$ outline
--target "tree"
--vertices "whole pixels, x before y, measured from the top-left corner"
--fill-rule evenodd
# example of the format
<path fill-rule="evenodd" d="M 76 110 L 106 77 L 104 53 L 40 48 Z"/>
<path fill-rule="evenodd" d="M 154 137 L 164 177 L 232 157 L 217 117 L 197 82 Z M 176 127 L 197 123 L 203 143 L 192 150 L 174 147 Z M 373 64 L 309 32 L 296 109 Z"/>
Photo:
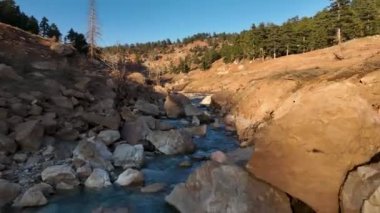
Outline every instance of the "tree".
<path fill-rule="evenodd" d="M 51 38 L 55 38 L 55 41 L 59 41 L 61 37 L 62 34 L 61 33 L 56 25 L 56 24 L 53 23 L 49 28 L 47 32 L 47 37 Z"/>
<path fill-rule="evenodd" d="M 89 6 L 88 29 L 87 38 L 89 45 L 89 54 L 91 58 L 94 58 L 95 56 L 97 43 L 96 43 L 99 36 L 100 36 L 100 32 L 99 27 L 97 23 L 96 4 L 95 0 L 89 0 Z"/>
<path fill-rule="evenodd" d="M 45 17 L 43 17 L 39 25 L 40 32 L 41 36 L 46 37 L 48 36 L 49 28 L 50 30 L 49 20 Z"/>
<path fill-rule="evenodd" d="M 362 31 L 364 36 L 373 35 L 375 35 L 378 30 L 379 27 L 376 20 L 380 19 L 379 15 L 380 16 L 378 8 L 376 8 L 376 1 L 374 0 L 353 0 L 352 3 L 352 8 L 355 12 L 363 24 L 363 28 Z"/>
<path fill-rule="evenodd" d="M 33 16 L 31 16 L 27 22 L 26 26 L 26 30 L 34 34 L 39 34 L 39 29 L 38 20 Z"/>
<path fill-rule="evenodd" d="M 69 42 L 70 43 L 76 48 L 78 52 L 86 54 L 88 53 L 88 45 L 87 43 L 84 35 L 80 33 L 75 32 L 72 28 L 71 28 L 68 33 L 64 38 L 65 42 Z"/>

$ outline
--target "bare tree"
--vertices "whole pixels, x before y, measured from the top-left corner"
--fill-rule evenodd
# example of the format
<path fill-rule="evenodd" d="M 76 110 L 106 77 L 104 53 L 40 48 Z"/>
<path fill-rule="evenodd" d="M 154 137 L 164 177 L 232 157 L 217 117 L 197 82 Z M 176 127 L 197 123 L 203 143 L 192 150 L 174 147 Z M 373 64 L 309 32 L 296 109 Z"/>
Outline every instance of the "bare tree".
<path fill-rule="evenodd" d="M 97 22 L 96 5 L 96 1 L 94 0 L 89 0 L 89 7 L 88 26 L 87 38 L 89 45 L 89 54 L 92 59 L 93 59 L 96 53 L 97 40 L 100 36 L 100 29 Z"/>

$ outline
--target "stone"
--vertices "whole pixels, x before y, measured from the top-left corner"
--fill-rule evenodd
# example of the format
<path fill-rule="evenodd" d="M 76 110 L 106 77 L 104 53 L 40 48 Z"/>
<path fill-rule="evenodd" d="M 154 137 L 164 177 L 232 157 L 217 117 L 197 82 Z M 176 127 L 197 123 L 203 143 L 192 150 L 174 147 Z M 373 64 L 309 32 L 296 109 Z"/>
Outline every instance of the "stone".
<path fill-rule="evenodd" d="M 116 130 L 119 128 L 121 121 L 120 117 L 118 114 L 114 114 L 109 116 L 104 116 L 93 113 L 84 113 L 82 116 L 83 119 L 88 122 L 93 124 L 100 125 L 107 128 L 111 129 Z"/>
<path fill-rule="evenodd" d="M 9 131 L 9 128 L 7 122 L 3 120 L 0 120 L 0 134 L 7 135 Z"/>
<path fill-rule="evenodd" d="M 52 166 L 48 167 L 42 171 L 41 176 L 42 180 L 47 183 L 58 188 L 68 189 L 72 189 L 79 185 L 79 181 L 78 180 L 73 169 L 68 165 L 55 165 L 57 166 Z"/>
<path fill-rule="evenodd" d="M 14 153 L 16 151 L 17 147 L 17 145 L 14 140 L 9 137 L 8 137 L 0 132 L 0 151 L 5 151 L 7 153 Z"/>
<path fill-rule="evenodd" d="M 46 133 L 53 134 L 55 134 L 57 127 L 58 123 L 56 119 L 56 114 L 54 113 L 45 113 L 42 117 L 41 121 L 41 125 L 43 126 L 46 131 Z"/>
<path fill-rule="evenodd" d="M 144 176 L 143 173 L 137 170 L 132 169 L 128 169 L 119 175 L 115 183 L 122 186 L 127 186 L 139 184 L 142 184 L 144 180 Z"/>
<path fill-rule="evenodd" d="M 8 115 L 8 110 L 4 108 L 0 107 L 0 120 L 3 120 L 7 119 Z"/>
<path fill-rule="evenodd" d="M 172 130 L 168 131 L 153 131 L 149 133 L 146 139 L 152 143 L 159 151 L 167 155 L 171 155 L 180 154 L 190 153 L 194 151 L 195 147 L 191 139 L 191 137 L 189 137 L 177 130 Z"/>
<path fill-rule="evenodd" d="M 208 129 L 207 125 L 203 125 L 201 126 L 189 127 L 180 129 L 180 131 L 186 134 L 189 134 L 191 136 L 205 136 L 207 133 L 207 129 Z"/>
<path fill-rule="evenodd" d="M 199 126 L 200 125 L 200 121 L 197 116 L 193 116 L 192 119 L 191 124 L 195 126 Z"/>
<path fill-rule="evenodd" d="M 213 96 L 209 95 L 205 97 L 205 99 L 204 97 L 200 103 L 200 105 L 205 106 L 210 106 L 211 104 L 211 97 Z"/>
<path fill-rule="evenodd" d="M 272 115 L 271 121 L 258 127 L 249 139 L 255 143 L 255 151 L 248 165 L 249 171 L 257 177 L 301 200 L 317 212 L 339 212 L 339 192 L 347 174 L 356 166 L 369 162 L 374 155 L 380 152 L 380 120 L 377 113 L 372 107 L 360 94 L 356 85 L 348 81 L 342 82 L 328 82 L 303 87 L 291 95 L 284 102 Z"/>
<path fill-rule="evenodd" d="M 54 188 L 50 185 L 46 183 L 41 182 L 41 183 L 36 184 L 32 186 L 29 190 L 37 190 L 42 192 L 46 197 L 50 195 L 55 193 L 55 192 Z"/>
<path fill-rule="evenodd" d="M 165 199 L 168 203 L 172 205 L 178 210 L 183 213 L 204 212 L 232 212 L 247 213 L 254 212 L 277 213 L 292 213 L 289 200 L 286 194 L 257 179 L 249 174 L 241 168 L 233 165 L 225 165 L 209 161 L 204 164 L 187 178 L 186 183 L 181 183 L 175 186 L 173 190 Z"/>
<path fill-rule="evenodd" d="M 110 181 L 109 175 L 106 170 L 96 168 L 93 171 L 86 181 L 85 182 L 85 186 L 88 188 L 102 188 L 107 187 L 112 185 Z"/>
<path fill-rule="evenodd" d="M 153 129 L 156 127 L 156 120 L 153 118 L 149 116 L 141 116 L 143 117 L 139 117 L 135 120 L 125 122 L 121 131 L 121 135 L 123 139 L 127 141 L 127 143 L 134 145 L 139 144 L 140 144 L 145 140 L 147 136 L 151 131 Z"/>
<path fill-rule="evenodd" d="M 112 157 L 114 165 L 118 167 L 121 167 L 125 169 L 134 167 L 135 168 L 139 168 L 143 165 L 144 159 L 144 147 L 141 145 L 137 145 L 121 144 L 116 147 Z"/>
<path fill-rule="evenodd" d="M 31 109 L 29 111 L 29 115 L 32 115 L 37 116 L 42 114 L 43 110 L 43 108 L 35 104 L 34 103 L 31 107 Z"/>
<path fill-rule="evenodd" d="M 56 137 L 61 140 L 68 141 L 74 141 L 78 139 L 79 138 L 79 134 L 78 130 L 74 129 L 71 127 L 64 127 L 56 132 Z"/>
<path fill-rule="evenodd" d="M 26 117 L 28 114 L 28 109 L 27 105 L 26 105 L 22 103 L 12 103 L 10 107 L 10 111 L 14 114 L 22 117 Z"/>
<path fill-rule="evenodd" d="M 79 167 L 76 171 L 77 175 L 80 180 L 85 180 L 91 175 L 92 171 L 92 169 L 90 165 L 89 164 L 85 164 L 85 165 Z"/>
<path fill-rule="evenodd" d="M 226 162 L 228 158 L 227 158 L 226 154 L 220 151 L 216 151 L 212 153 L 211 156 L 211 160 L 212 160 L 219 163 L 224 163 Z"/>
<path fill-rule="evenodd" d="M 50 46 L 50 49 L 56 53 L 61 56 L 72 56 L 75 52 L 75 48 L 72 46 L 68 44 L 65 44 L 55 43 Z"/>
<path fill-rule="evenodd" d="M 0 79 L 13 80 L 19 81 L 24 79 L 19 75 L 17 73 L 11 66 L 8 66 L 4 64 L 0 64 Z"/>
<path fill-rule="evenodd" d="M 169 118 L 177 118 L 185 115 L 185 111 L 184 107 L 191 104 L 191 101 L 185 96 L 182 94 L 178 93 L 176 94 L 171 94 L 167 96 L 165 100 L 164 107 L 166 113 Z"/>
<path fill-rule="evenodd" d="M 160 114 L 158 106 L 155 105 L 147 102 L 143 100 L 139 99 L 135 104 L 135 109 L 139 110 L 141 112 L 146 115 L 157 116 Z"/>
<path fill-rule="evenodd" d="M 73 152 L 73 156 L 74 160 L 76 158 L 84 161 L 89 163 L 93 168 L 99 168 L 104 169 L 109 171 L 113 170 L 113 167 L 111 163 L 112 155 L 112 154 L 104 143 L 100 141 L 83 140 L 79 142 L 79 143 Z"/>
<path fill-rule="evenodd" d="M 39 70 L 41 70 L 54 71 L 58 69 L 58 64 L 56 62 L 52 61 L 36 61 L 31 64 L 32 68 Z"/>
<path fill-rule="evenodd" d="M 14 160 L 19 163 L 22 163 L 26 161 L 28 156 L 26 155 L 28 154 L 22 153 L 16 153 L 13 157 Z"/>
<path fill-rule="evenodd" d="M 365 200 L 362 209 L 361 213 L 376 213 L 380 212 L 380 187 L 378 187 L 371 195 L 368 200 Z"/>
<path fill-rule="evenodd" d="M 18 207 L 30 207 L 43 206 L 47 204 L 48 202 L 46 198 L 43 193 L 39 190 L 33 189 L 28 189 L 20 198 L 15 201 L 13 206 Z"/>
<path fill-rule="evenodd" d="M 16 132 L 15 138 L 17 142 L 23 150 L 30 151 L 37 151 L 40 147 L 43 141 L 44 129 L 38 120 L 32 120 L 19 124 L 15 127 L 15 134 Z"/>
<path fill-rule="evenodd" d="M 97 138 L 101 139 L 104 143 L 108 146 L 119 140 L 121 137 L 120 132 L 116 130 L 103 130 L 98 134 Z"/>
<path fill-rule="evenodd" d="M 202 115 L 203 113 L 204 112 L 193 105 L 192 104 L 188 104 L 184 106 L 185 115 L 189 117 Z"/>
<path fill-rule="evenodd" d="M 7 204 L 13 201 L 19 194 L 21 190 L 21 189 L 20 185 L 13 183 L 3 179 L 0 179 L 0 207 L 2 207 Z"/>
<path fill-rule="evenodd" d="M 145 77 L 145 76 L 138 72 L 133 72 L 135 73 L 132 73 L 127 76 L 127 80 L 128 80 L 135 83 L 143 85 L 145 85 L 146 80 Z"/>
<path fill-rule="evenodd" d="M 145 186 L 141 188 L 141 192 L 146 193 L 154 193 L 164 190 L 164 189 L 166 186 L 166 184 L 162 183 L 156 183 L 152 184 Z"/>
<path fill-rule="evenodd" d="M 71 110 L 74 108 L 72 101 L 68 98 L 64 96 L 52 96 L 54 97 L 50 97 L 51 101 L 57 106 L 63 108 Z"/>

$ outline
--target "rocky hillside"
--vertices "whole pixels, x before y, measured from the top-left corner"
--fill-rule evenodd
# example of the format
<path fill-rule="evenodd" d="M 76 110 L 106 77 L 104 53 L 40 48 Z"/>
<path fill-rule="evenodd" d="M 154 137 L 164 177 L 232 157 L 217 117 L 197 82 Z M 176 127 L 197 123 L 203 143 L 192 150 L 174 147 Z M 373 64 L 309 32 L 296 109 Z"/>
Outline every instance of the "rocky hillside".
<path fill-rule="evenodd" d="M 242 146 L 254 145 L 254 153 L 247 167 L 252 174 L 279 189 L 304 202 L 317 212 L 379 212 L 378 195 L 380 188 L 378 153 L 380 153 L 380 117 L 379 113 L 380 103 L 380 36 L 375 36 L 350 41 L 338 46 L 298 55 L 289 56 L 262 62 L 246 62 L 231 64 L 215 63 L 209 72 L 196 71 L 176 78 L 172 88 L 188 92 L 212 93 L 212 104 L 224 113 L 226 122 L 236 127 Z"/>

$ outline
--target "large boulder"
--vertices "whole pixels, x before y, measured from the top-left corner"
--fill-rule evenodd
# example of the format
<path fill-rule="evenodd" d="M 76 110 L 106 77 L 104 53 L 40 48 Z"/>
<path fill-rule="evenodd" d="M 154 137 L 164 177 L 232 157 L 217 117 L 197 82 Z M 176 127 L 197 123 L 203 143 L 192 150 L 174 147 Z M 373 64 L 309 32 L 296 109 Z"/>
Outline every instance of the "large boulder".
<path fill-rule="evenodd" d="M 2 151 L 8 153 L 14 153 L 16 151 L 17 147 L 17 145 L 14 140 L 9 137 L 8 137 L 0 132 L 0 152 Z"/>
<path fill-rule="evenodd" d="M 93 168 L 99 168 L 107 170 L 113 170 L 113 167 L 111 163 L 112 155 L 112 154 L 104 143 L 100 141 L 86 140 L 81 140 L 73 152 L 73 156 L 75 159 L 79 159 L 89 163 Z"/>
<path fill-rule="evenodd" d="M 256 133 L 250 136 L 255 143 L 255 151 L 248 165 L 248 169 L 257 177 L 301 200 L 318 212 L 339 212 L 339 191 L 345 179 L 347 173 L 355 167 L 369 161 L 372 157 L 380 151 L 380 118 L 378 114 L 366 100 L 362 98 L 356 86 L 348 81 L 336 83 L 327 82 L 316 85 L 305 86 L 289 97 L 272 115 L 271 121 L 260 125 L 255 129 Z"/>
<path fill-rule="evenodd" d="M 137 170 L 132 169 L 128 169 L 119 175 L 115 183 L 116 183 L 122 186 L 126 186 L 139 184 L 143 183 L 144 179 L 144 177 L 143 173 Z"/>
<path fill-rule="evenodd" d="M 37 151 L 40 147 L 43 141 L 42 141 L 44 133 L 44 128 L 40 125 L 40 121 L 36 120 L 31 120 L 26 122 L 18 124 L 15 128 L 15 134 L 16 132 L 15 138 L 17 142 L 21 147 L 23 150 L 32 151 Z"/>
<path fill-rule="evenodd" d="M 138 110 L 144 114 L 148 115 L 157 116 L 160 114 L 159 107 L 153 104 L 152 104 L 140 99 L 136 102 L 134 107 Z"/>
<path fill-rule="evenodd" d="M 156 128 L 156 121 L 153 117 L 147 116 L 141 116 L 136 119 L 127 121 L 125 122 L 123 127 L 121 131 L 121 135 L 123 139 L 127 141 L 127 143 L 134 145 L 143 143 L 147 136 L 151 131 L 151 130 Z"/>
<path fill-rule="evenodd" d="M 370 199 L 365 200 L 363 207 L 361 212 L 364 213 L 376 213 L 380 212 L 380 187 L 378 187 L 369 198 Z"/>
<path fill-rule="evenodd" d="M 139 169 L 142 165 L 144 160 L 144 147 L 141 145 L 137 145 L 121 144 L 116 147 L 112 157 L 114 165 L 118 167 L 122 167 L 125 169 L 134 167 Z"/>
<path fill-rule="evenodd" d="M 174 93 L 169 95 L 168 95 L 165 100 L 164 107 L 166 113 L 169 118 L 177 118 L 185 115 L 185 106 L 187 105 L 191 105 L 191 100 L 184 95 L 179 93 Z"/>
<path fill-rule="evenodd" d="M 2 179 L 0 179 L 0 207 L 1 207 L 11 202 L 17 197 L 21 190 L 21 188 L 18 184 L 12 183 L 6 180 Z"/>
<path fill-rule="evenodd" d="M 91 175 L 89 176 L 85 182 L 85 186 L 88 188 L 102 188 L 107 187 L 112 185 L 110 181 L 110 179 L 109 174 L 105 170 L 96 168 L 98 169 L 94 169 Z"/>
<path fill-rule="evenodd" d="M 23 194 L 14 202 L 13 206 L 18 207 L 33 207 L 46 205 L 48 202 L 48 201 L 43 192 L 34 188 L 30 188 Z"/>
<path fill-rule="evenodd" d="M 182 134 L 180 131 L 176 130 L 172 130 L 168 131 L 153 131 L 147 136 L 147 140 L 151 142 L 159 151 L 167 155 L 184 154 L 193 152 L 195 148 L 195 146 L 192 141 L 190 136 L 187 136 L 187 134 Z"/>
<path fill-rule="evenodd" d="M 288 213 L 292 212 L 290 206 L 289 200 L 286 194 L 281 192 L 267 184 L 258 180 L 239 167 L 232 165 L 223 165 L 213 162 L 207 162 L 188 177 L 188 180 L 184 183 L 178 184 L 170 194 L 166 197 L 166 201 L 175 207 L 181 212 L 185 213 L 202 212 L 232 212 L 247 213 L 254 212 L 277 213 Z"/>
<path fill-rule="evenodd" d="M 68 165 L 58 165 L 56 166 L 51 166 L 42 171 L 41 176 L 42 180 L 47 183 L 54 186 L 59 189 L 72 189 L 79 185 L 79 182 L 73 169 Z"/>

